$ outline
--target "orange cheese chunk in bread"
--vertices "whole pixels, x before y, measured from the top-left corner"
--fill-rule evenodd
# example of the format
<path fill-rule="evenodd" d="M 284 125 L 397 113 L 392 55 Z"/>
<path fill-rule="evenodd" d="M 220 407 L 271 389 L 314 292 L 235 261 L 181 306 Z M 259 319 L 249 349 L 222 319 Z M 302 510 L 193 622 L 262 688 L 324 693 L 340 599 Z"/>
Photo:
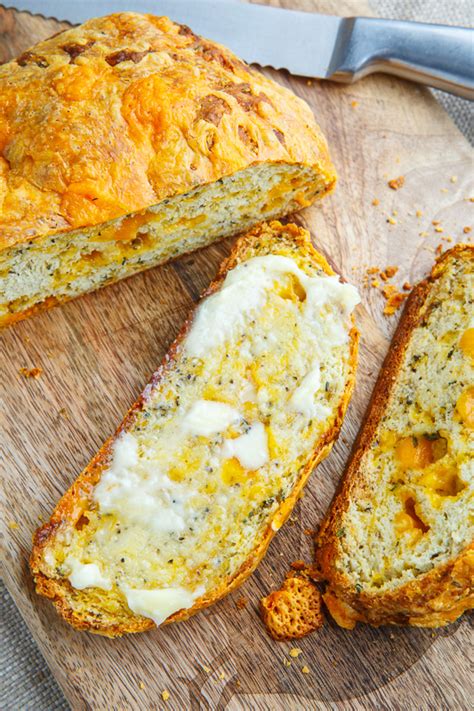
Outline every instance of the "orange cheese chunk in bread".
<path fill-rule="evenodd" d="M 463 332 L 459 342 L 459 346 L 466 355 L 472 359 L 474 359 L 474 328 L 469 328 Z"/>

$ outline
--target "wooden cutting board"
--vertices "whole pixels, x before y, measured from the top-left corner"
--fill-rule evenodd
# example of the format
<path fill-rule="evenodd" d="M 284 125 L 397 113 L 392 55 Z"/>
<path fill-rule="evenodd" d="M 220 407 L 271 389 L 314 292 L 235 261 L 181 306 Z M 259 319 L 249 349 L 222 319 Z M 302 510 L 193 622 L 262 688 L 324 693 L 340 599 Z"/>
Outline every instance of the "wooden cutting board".
<path fill-rule="evenodd" d="M 362 336 L 357 388 L 339 441 L 330 457 L 316 471 L 292 517 L 273 542 L 267 556 L 251 579 L 236 593 L 184 623 L 114 641 L 74 631 L 58 618 L 51 604 L 35 595 L 27 564 L 32 533 L 121 418 L 157 366 L 192 305 L 230 248 L 230 240 L 64 305 L 6 330 L 1 336 L 1 441 L 7 532 L 5 578 L 8 587 L 53 672 L 74 709 L 304 709 L 469 709 L 474 690 L 469 685 L 469 623 L 467 618 L 441 630 L 358 627 L 353 633 L 338 629 L 330 620 L 321 631 L 300 641 L 301 656 L 289 657 L 293 644 L 270 641 L 257 614 L 259 598 L 280 584 L 291 560 L 312 558 L 311 539 L 303 530 L 316 527 L 331 498 L 355 436 L 375 378 L 398 317 L 383 317 L 383 299 L 378 289 L 363 287 L 367 266 L 399 266 L 394 283 L 415 282 L 430 269 L 436 247 L 471 237 L 462 229 L 472 224 L 472 153 L 470 147 L 427 90 L 393 78 L 373 77 L 347 87 L 294 78 L 285 72 L 268 72 L 309 102 L 328 139 L 341 181 L 335 194 L 296 218 L 310 229 L 316 244 L 338 271 L 361 288 L 363 303 L 358 315 Z M 64 26 L 58 23 L 0 9 L 0 60 L 6 60 Z M 283 6 L 349 14 L 369 12 L 364 2 L 281 2 Z M 18 369 L 37 365 L 44 370 L 38 379 L 24 379 Z M 404 175 L 405 186 L 394 192 L 386 181 Z M 249 601 L 243 610 L 235 604 L 242 595 Z M 438 220 L 444 232 L 436 232 L 432 220 Z M 169 701 L 162 701 L 162 690 L 169 690 Z"/>

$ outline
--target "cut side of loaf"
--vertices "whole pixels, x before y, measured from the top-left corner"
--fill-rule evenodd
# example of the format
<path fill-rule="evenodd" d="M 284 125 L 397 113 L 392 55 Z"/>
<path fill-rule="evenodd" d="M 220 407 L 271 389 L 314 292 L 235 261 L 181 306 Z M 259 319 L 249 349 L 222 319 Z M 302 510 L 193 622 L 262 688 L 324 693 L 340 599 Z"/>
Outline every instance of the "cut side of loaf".
<path fill-rule="evenodd" d="M 343 284 L 313 247 L 305 229 L 274 222 L 260 225 L 239 241 L 149 384 L 113 436 L 109 439 L 61 500 L 49 521 L 36 532 L 30 564 L 38 592 L 52 599 L 61 615 L 75 627 L 110 636 L 142 631 L 165 622 L 181 620 L 222 597 L 243 581 L 260 562 L 272 537 L 289 514 L 313 467 L 329 452 L 338 433 L 353 387 L 358 337 L 351 314 L 359 298 L 353 286 Z"/>
<path fill-rule="evenodd" d="M 90 21 L 46 40 L 0 68 L 0 326 L 19 320 L 35 311 L 79 295 L 208 244 L 217 239 L 244 231 L 262 220 L 298 210 L 332 190 L 336 179 L 325 141 L 308 106 L 289 91 L 255 71 L 223 47 L 195 35 L 190 29 L 166 18 L 132 13 L 120 13 Z"/>
<path fill-rule="evenodd" d="M 444 254 L 435 265 L 430 276 L 418 285 L 411 294 L 376 387 L 342 484 L 318 536 L 316 561 L 327 587 L 323 600 L 339 625 L 350 628 L 360 621 L 376 625 L 391 623 L 432 627 L 447 624 L 472 607 L 474 602 L 474 330 L 473 311 L 474 281 L 474 246 L 458 245 Z"/>

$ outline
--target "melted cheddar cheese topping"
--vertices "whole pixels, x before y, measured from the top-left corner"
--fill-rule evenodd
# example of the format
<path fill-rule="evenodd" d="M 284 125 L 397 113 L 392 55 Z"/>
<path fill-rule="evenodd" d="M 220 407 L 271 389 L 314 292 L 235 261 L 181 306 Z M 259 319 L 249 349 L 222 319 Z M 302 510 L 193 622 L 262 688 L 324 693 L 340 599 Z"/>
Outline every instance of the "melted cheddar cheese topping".
<path fill-rule="evenodd" d="M 257 163 L 276 162 L 311 167 L 314 180 L 321 180 L 321 193 L 330 190 L 335 180 L 325 141 L 308 106 L 288 90 L 253 70 L 223 47 L 194 35 L 190 30 L 164 17 L 125 12 L 90 20 L 36 45 L 17 59 L 0 66 L 0 247 L 23 243 L 40 236 L 57 234 L 99 224 L 145 209 L 175 195 L 185 194 L 198 186 L 209 184 Z M 267 197 L 273 215 L 286 199 L 277 187 Z M 308 205 L 315 197 L 303 189 L 298 191 L 297 202 Z"/>

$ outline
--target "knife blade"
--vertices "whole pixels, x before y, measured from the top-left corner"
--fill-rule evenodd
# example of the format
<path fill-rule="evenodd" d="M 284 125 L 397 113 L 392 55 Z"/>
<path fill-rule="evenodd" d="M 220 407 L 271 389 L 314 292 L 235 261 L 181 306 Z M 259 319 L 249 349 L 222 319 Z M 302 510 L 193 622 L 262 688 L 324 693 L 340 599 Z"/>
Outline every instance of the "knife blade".
<path fill-rule="evenodd" d="M 248 62 L 276 68 L 285 68 L 297 75 L 325 78 L 327 74 L 338 31 L 343 20 L 337 17 L 286 10 L 231 0 L 20 0 L 7 2 L 7 6 L 63 21 L 79 24 L 90 18 L 114 12 L 133 11 L 164 15 L 177 22 L 189 25 L 194 32 L 225 45 Z M 312 59 L 310 68 L 307 59 L 310 55 Z"/>
<path fill-rule="evenodd" d="M 285 9 L 233 0 L 8 0 L 7 7 L 37 15 L 77 24 L 96 16 L 131 10 L 169 16 L 172 20 L 189 25 L 194 32 L 224 44 L 248 62 L 280 69 L 284 68 L 297 75 L 350 83 L 370 73 L 380 71 L 418 81 L 474 100 L 474 31 L 467 28 L 360 17 L 346 18 Z"/>

